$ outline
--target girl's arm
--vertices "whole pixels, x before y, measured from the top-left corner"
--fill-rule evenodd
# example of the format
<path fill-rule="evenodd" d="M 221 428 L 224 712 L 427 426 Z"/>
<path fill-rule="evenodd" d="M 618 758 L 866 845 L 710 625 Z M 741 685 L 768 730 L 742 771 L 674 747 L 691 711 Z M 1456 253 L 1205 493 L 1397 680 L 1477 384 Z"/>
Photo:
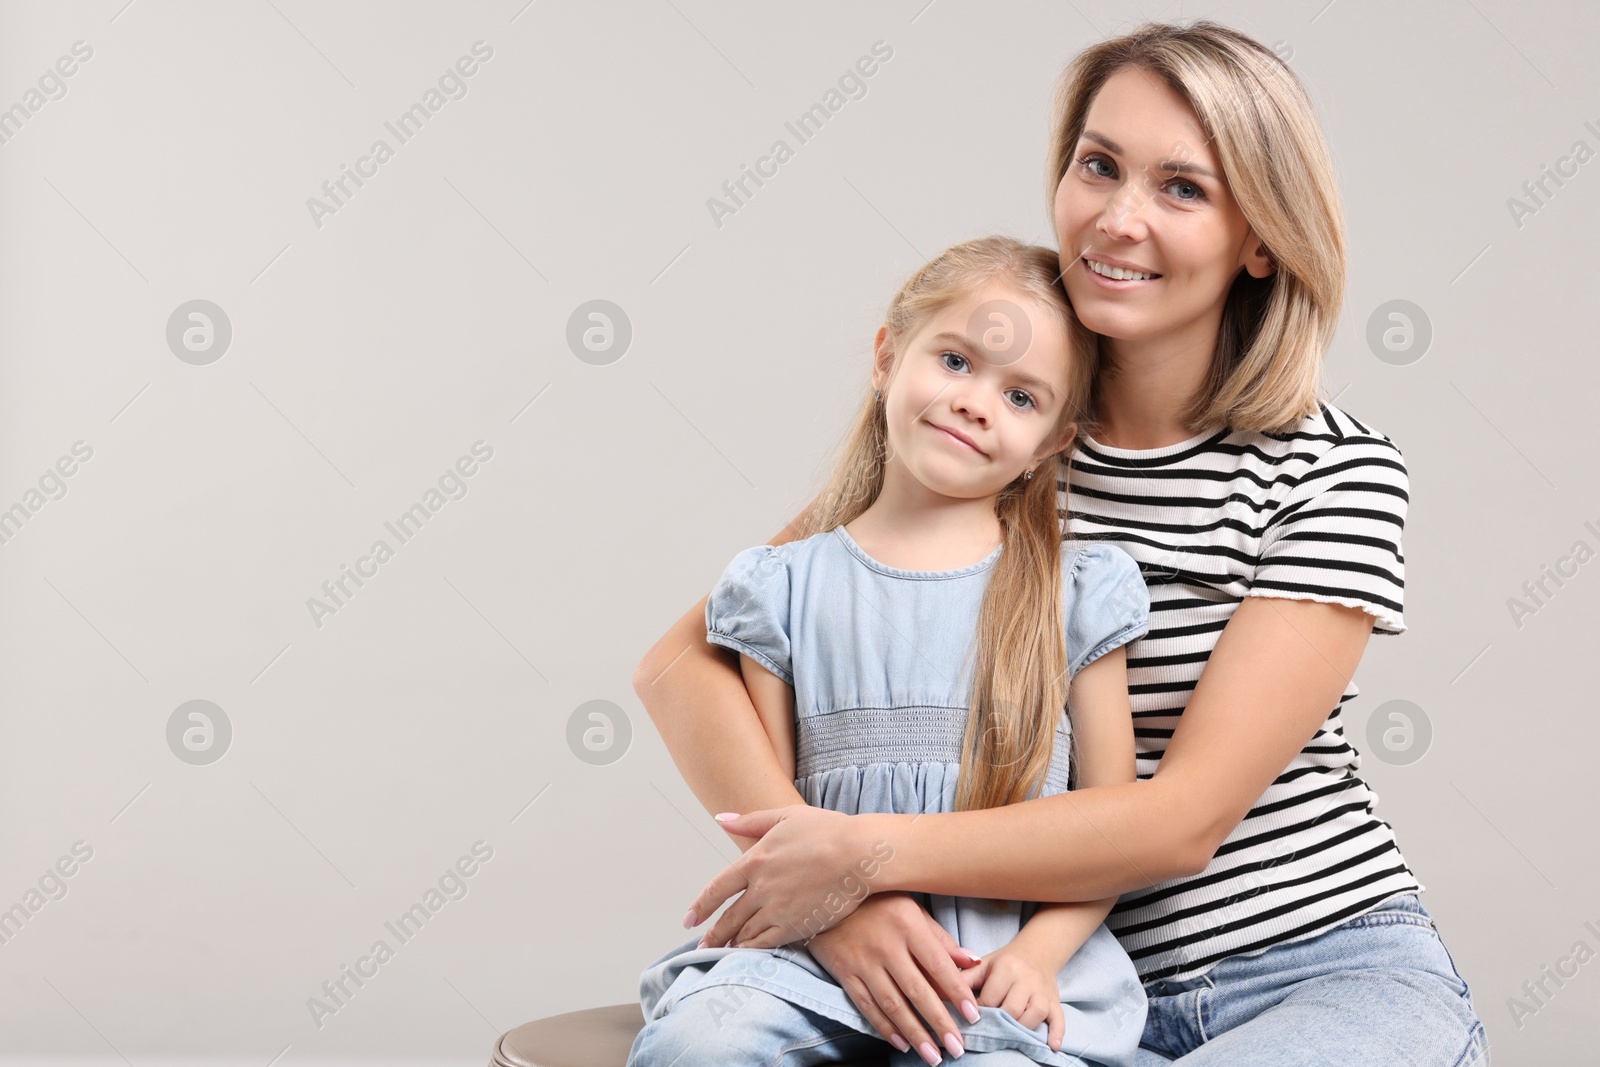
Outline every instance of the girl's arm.
<path fill-rule="evenodd" d="M 796 751 L 794 712 L 795 699 L 792 687 L 753 658 L 741 653 L 739 657 L 744 684 L 785 776 L 792 781 L 795 777 Z"/>
<path fill-rule="evenodd" d="M 1072 734 L 1076 742 L 1078 761 L 1076 783 L 1077 789 L 1133 783 L 1136 778 L 1135 748 L 1126 669 L 1126 646 L 1120 646 L 1081 669 L 1071 682 L 1069 700 Z M 1011 941 L 1011 947 L 1034 960 L 1042 974 L 1055 975 L 1104 921 L 1119 897 L 1114 893 L 1093 901 L 1044 903 Z"/>
<path fill-rule="evenodd" d="M 739 895 L 712 930 L 729 938 L 749 923 L 754 929 L 780 929 L 794 918 L 792 901 L 815 899 L 831 879 L 877 848 L 891 854 L 870 884 L 870 891 L 909 890 L 946 895 L 1042 901 L 1092 901 L 1205 870 L 1219 845 L 1315 734 L 1337 704 L 1371 634 L 1375 618 L 1360 609 L 1316 601 L 1249 596 L 1239 605 L 1221 633 L 1154 775 L 1146 781 L 1098 786 L 986 810 L 926 814 L 841 816 L 808 808 L 747 811 L 724 828 L 763 838 L 737 867 L 727 867 L 710 881 L 690 906 L 696 916 L 709 916 L 728 898 Z M 766 947 L 772 943 L 763 935 L 741 946 Z"/>
<path fill-rule="evenodd" d="M 632 679 L 634 690 L 650 716 L 687 784 L 708 812 L 739 811 L 804 803 L 763 727 L 737 663 L 737 653 L 706 641 L 706 596 L 702 598 L 660 638 L 639 662 Z M 767 543 L 776 546 L 793 540 L 804 512 Z M 729 833 L 743 851 L 751 847 L 757 839 Z"/>

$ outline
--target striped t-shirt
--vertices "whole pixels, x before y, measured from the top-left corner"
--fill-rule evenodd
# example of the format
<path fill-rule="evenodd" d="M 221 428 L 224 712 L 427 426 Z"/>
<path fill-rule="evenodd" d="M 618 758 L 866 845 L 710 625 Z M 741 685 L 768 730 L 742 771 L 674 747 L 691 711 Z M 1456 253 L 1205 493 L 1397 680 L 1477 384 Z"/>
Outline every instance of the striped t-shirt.
<path fill-rule="evenodd" d="M 1138 562 L 1150 592 L 1150 630 L 1128 646 L 1127 663 L 1139 780 L 1152 776 L 1219 635 L 1244 596 L 1308 599 L 1357 607 L 1374 616 L 1376 635 L 1403 632 L 1401 533 L 1408 505 L 1407 474 L 1401 452 L 1387 437 L 1328 404 L 1287 433 L 1234 433 L 1224 429 L 1156 450 L 1117 449 L 1081 438 L 1072 455 L 1070 486 L 1058 481 L 1058 504 L 1067 510 L 1069 538 L 1116 543 Z M 1404 861 L 1389 825 L 1373 813 L 1377 796 L 1356 773 L 1361 758 L 1346 738 L 1340 711 L 1359 691 L 1351 682 L 1312 740 L 1273 781 L 1199 875 L 1176 878 L 1123 894 L 1106 920 L 1146 981 L 1197 976 L 1223 958 L 1318 934 L 1397 892 L 1423 889 Z"/>

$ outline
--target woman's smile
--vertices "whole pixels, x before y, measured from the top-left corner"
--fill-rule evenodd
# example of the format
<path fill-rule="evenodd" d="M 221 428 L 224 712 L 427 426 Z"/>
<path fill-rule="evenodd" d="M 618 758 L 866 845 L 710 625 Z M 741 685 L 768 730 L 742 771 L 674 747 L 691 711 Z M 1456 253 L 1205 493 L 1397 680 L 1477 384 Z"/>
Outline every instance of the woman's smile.
<path fill-rule="evenodd" d="M 1124 290 L 1138 287 L 1160 279 L 1161 274 L 1133 268 L 1118 261 L 1084 255 L 1080 259 L 1086 275 L 1099 286 L 1113 290 Z"/>

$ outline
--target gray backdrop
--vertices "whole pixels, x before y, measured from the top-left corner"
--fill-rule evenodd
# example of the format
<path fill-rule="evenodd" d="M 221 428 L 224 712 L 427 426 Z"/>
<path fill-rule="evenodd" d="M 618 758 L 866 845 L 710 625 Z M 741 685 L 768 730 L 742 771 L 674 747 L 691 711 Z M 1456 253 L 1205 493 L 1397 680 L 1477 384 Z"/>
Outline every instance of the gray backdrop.
<path fill-rule="evenodd" d="M 751 6 L 709 0 L 408 2 L 99 0 L 5 5 L 0 28 L 0 285 L 4 418 L 0 422 L 0 641 L 4 641 L 0 908 L 17 908 L 0 949 L 0 1051 L 19 1062 L 56 1053 L 98 1062 L 314 1063 L 364 1055 L 478 1065 L 499 1032 L 541 1015 L 635 999 L 641 966 L 684 938 L 678 919 L 702 882 L 737 853 L 684 785 L 629 683 L 639 656 L 742 548 L 768 539 L 804 502 L 865 383 L 872 330 L 904 274 L 947 244 L 992 231 L 1054 244 L 1041 193 L 1049 90 L 1074 51 L 1149 17 L 1215 16 L 1278 48 L 1313 93 L 1336 157 L 1352 241 L 1348 301 L 1326 372 L 1329 396 L 1398 442 L 1411 468 L 1406 636 L 1370 642 L 1348 728 L 1505 1065 L 1573 1063 L 1591 1055 L 1600 1002 L 1592 680 L 1600 574 L 1600 493 L 1593 458 L 1600 17 L 1589 4 L 1462 0 L 1191 4 L 897 2 Z M 786 129 L 879 42 L 880 63 L 804 144 Z M 707 205 L 782 138 L 794 152 L 732 213 Z M 322 991 L 350 968 L 370 975 L 336 1003 Z"/>

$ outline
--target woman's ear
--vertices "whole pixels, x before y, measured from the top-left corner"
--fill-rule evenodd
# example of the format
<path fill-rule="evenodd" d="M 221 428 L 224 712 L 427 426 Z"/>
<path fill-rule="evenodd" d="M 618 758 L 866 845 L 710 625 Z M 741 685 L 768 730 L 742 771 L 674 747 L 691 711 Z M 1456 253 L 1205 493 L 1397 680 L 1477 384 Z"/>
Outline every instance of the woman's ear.
<path fill-rule="evenodd" d="M 1247 234 L 1242 265 L 1252 277 L 1259 279 L 1268 277 L 1275 273 L 1277 268 L 1276 262 L 1261 240 L 1257 237 L 1252 227 Z"/>

